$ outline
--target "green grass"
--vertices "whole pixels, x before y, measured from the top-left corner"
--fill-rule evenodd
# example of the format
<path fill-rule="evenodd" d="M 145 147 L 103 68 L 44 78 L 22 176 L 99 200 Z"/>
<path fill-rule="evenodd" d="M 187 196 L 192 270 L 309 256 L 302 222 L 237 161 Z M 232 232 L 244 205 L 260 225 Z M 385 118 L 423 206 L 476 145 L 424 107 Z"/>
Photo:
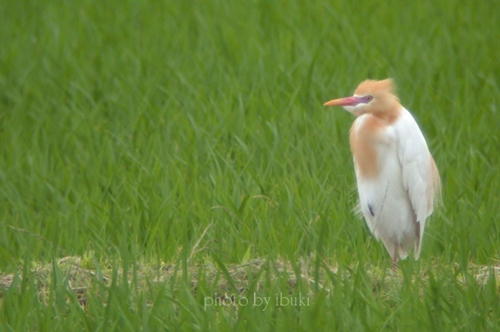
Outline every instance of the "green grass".
<path fill-rule="evenodd" d="M 253 330 L 258 331 L 313 330 L 495 330 L 500 328 L 500 227 L 498 223 L 500 192 L 500 117 L 499 6 L 493 1 L 453 3 L 445 0 L 412 2 L 328 1 L 92 1 L 53 1 L 7 1 L 0 9 L 0 277 L 0 330 L 11 331 Z M 420 261 L 402 261 L 397 276 L 390 272 L 391 260 L 383 247 L 370 236 L 364 222 L 351 212 L 356 202 L 355 183 L 348 143 L 348 131 L 353 119 L 347 112 L 322 108 L 323 101 L 350 94 L 362 79 L 394 77 L 401 101 L 414 114 L 428 140 L 443 180 L 443 205 L 435 212 L 427 229 Z M 255 295 L 274 299 L 265 310 L 256 305 L 206 306 L 206 301 L 223 292 L 237 301 Z M 297 298 L 307 293 L 307 306 L 275 305 L 277 293 Z"/>

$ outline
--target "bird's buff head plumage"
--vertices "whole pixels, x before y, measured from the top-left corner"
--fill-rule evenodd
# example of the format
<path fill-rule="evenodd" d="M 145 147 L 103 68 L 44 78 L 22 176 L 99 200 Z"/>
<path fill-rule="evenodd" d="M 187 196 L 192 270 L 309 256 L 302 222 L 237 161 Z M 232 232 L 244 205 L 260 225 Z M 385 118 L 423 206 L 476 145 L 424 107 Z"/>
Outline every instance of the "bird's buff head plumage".
<path fill-rule="evenodd" d="M 383 117 L 394 118 L 400 105 L 399 100 L 395 93 L 395 86 L 392 79 L 386 79 L 382 80 L 366 80 L 360 83 L 356 89 L 353 96 L 331 100 L 323 105 L 328 106 L 342 106 L 351 113 L 357 116 L 367 113 L 371 113 Z"/>

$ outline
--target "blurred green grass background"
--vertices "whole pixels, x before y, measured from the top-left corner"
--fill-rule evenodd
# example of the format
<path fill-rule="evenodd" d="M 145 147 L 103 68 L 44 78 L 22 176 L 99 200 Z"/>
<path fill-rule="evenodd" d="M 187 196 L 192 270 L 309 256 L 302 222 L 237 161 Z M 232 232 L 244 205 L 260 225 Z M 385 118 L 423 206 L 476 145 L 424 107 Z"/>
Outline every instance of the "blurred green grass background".
<path fill-rule="evenodd" d="M 246 313 L 277 330 L 293 327 L 309 330 L 326 326 L 398 330 L 404 320 L 420 307 L 421 313 L 405 324 L 408 329 L 423 325 L 434 329 L 466 327 L 473 322 L 487 328 L 499 327 L 498 292 L 493 277 L 491 289 L 483 289 L 471 279 L 464 290 L 458 286 L 456 269 L 464 274 L 469 263 L 491 266 L 498 264 L 500 251 L 499 200 L 499 108 L 500 82 L 499 5 L 494 1 L 471 2 L 431 1 L 410 2 L 330 1 L 93 1 L 79 1 L 6 1 L 0 9 L 0 226 L 0 269 L 7 274 L 31 265 L 25 262 L 48 262 L 67 256 L 86 256 L 96 266 L 142 263 L 150 264 L 213 261 L 234 265 L 255 258 L 296 260 L 310 256 L 349 268 L 356 265 L 388 269 L 391 261 L 382 245 L 370 237 L 363 221 L 351 213 L 357 197 L 347 134 L 353 117 L 343 111 L 322 108 L 323 101 L 350 94 L 362 79 L 394 77 L 402 103 L 413 112 L 427 139 L 443 178 L 443 206 L 435 212 L 426 233 L 420 262 L 405 261 L 401 269 L 444 269 L 432 289 L 442 289 L 446 299 L 466 299 L 459 307 L 443 307 L 408 291 L 412 273 L 406 273 L 399 300 L 391 304 L 372 294 L 368 276 L 340 282 L 338 288 L 361 287 L 358 292 L 344 292 L 341 299 L 316 293 L 315 305 L 301 311 L 278 309 L 260 314 L 249 308 Z M 138 313 L 103 308 L 90 315 L 77 310 L 78 303 L 59 304 L 61 312 L 80 312 L 71 320 L 59 321 L 62 330 L 70 326 L 92 330 L 105 329 L 104 311 L 117 330 L 153 327 L 147 320 L 118 323 Z M 162 321 L 162 329 L 243 328 L 244 313 L 218 319 L 205 313 L 191 326 L 172 303 L 164 311 L 178 313 Z M 53 307 L 38 302 L 39 316 L 27 321 L 8 313 L 16 299 L 28 298 L 37 290 L 24 287 L 20 293 L 8 293 L 2 310 L 5 326 L 41 326 Z M 201 298 L 176 302 L 194 316 Z M 360 299 L 376 312 L 372 318 L 361 304 L 340 308 L 345 303 L 359 303 Z M 15 310 L 21 313 L 35 303 L 27 300 Z M 351 318 L 340 324 L 335 309 Z M 405 314 L 389 316 L 392 309 L 404 307 Z M 116 285 L 118 294 L 127 299 L 130 293 Z M 279 291 L 282 284 L 269 282 L 269 289 Z M 146 316 L 154 312 L 154 307 L 141 308 Z M 492 293 L 478 299 L 473 294 Z"/>

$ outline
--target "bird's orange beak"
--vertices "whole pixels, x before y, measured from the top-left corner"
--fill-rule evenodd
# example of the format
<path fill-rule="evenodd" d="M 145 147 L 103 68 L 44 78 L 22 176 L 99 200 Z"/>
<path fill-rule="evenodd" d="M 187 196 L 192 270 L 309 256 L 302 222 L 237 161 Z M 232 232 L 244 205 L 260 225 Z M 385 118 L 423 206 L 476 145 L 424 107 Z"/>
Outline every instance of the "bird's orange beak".
<path fill-rule="evenodd" d="M 360 98 L 353 96 L 352 97 L 348 97 L 336 99 L 329 101 L 324 104 L 324 106 L 354 106 L 360 103 L 361 102 Z"/>

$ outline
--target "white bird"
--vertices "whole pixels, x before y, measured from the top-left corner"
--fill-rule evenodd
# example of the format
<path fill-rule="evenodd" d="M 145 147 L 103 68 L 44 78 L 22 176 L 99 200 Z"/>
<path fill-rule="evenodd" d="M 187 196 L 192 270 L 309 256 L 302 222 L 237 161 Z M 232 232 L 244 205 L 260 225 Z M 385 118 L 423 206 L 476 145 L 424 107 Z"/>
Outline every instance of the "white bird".
<path fill-rule="evenodd" d="M 329 101 L 324 106 L 342 106 L 356 117 L 350 131 L 350 145 L 353 155 L 360 209 L 370 230 L 377 239 L 381 239 L 393 259 L 393 269 L 396 269 L 398 258 L 405 259 L 412 248 L 414 249 L 414 256 L 417 260 L 420 253 L 426 220 L 431 214 L 441 189 L 440 177 L 434 160 L 429 151 L 423 135 L 411 113 L 402 106 L 394 92 L 392 79 L 378 80 L 365 80 L 356 89 L 353 96 Z"/>

